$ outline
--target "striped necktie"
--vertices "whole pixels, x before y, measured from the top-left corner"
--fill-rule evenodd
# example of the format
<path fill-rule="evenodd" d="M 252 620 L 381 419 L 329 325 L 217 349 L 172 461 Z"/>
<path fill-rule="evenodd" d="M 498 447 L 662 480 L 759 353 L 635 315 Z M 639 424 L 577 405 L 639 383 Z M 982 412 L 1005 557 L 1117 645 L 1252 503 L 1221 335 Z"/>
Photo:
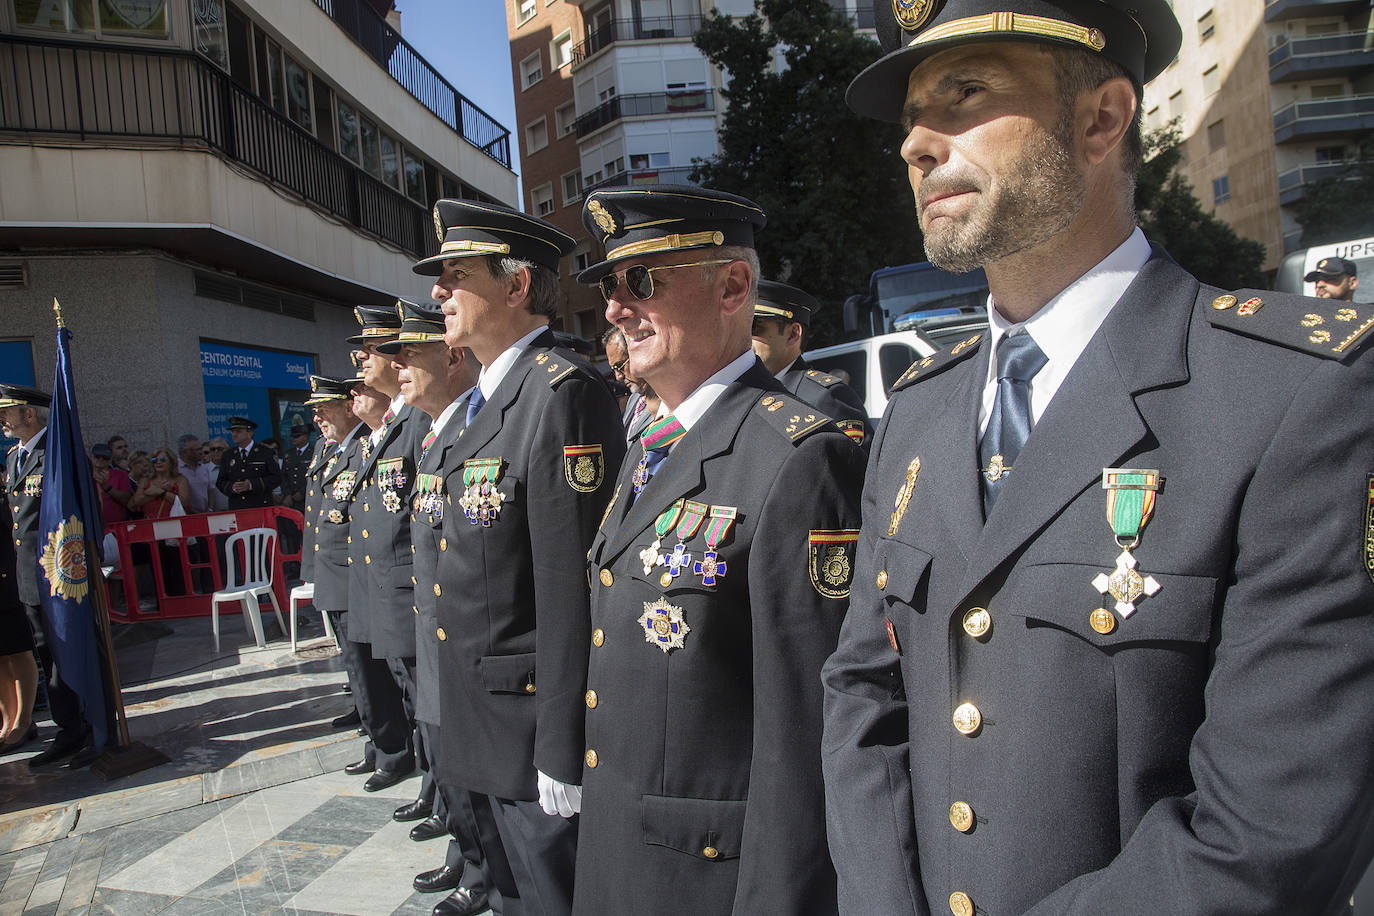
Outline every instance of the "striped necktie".
<path fill-rule="evenodd" d="M 383 429 L 390 424 L 395 418 L 396 414 L 394 410 L 389 407 L 382 418 Z"/>
<path fill-rule="evenodd" d="M 672 414 L 650 425 L 641 438 L 645 451 L 636 473 L 635 492 L 639 492 L 654 475 L 669 453 L 671 446 L 685 435 L 686 430 Z"/>
<path fill-rule="evenodd" d="M 422 446 L 421 455 L 423 456 L 436 439 L 437 437 L 437 432 L 431 427 L 422 440 Z"/>

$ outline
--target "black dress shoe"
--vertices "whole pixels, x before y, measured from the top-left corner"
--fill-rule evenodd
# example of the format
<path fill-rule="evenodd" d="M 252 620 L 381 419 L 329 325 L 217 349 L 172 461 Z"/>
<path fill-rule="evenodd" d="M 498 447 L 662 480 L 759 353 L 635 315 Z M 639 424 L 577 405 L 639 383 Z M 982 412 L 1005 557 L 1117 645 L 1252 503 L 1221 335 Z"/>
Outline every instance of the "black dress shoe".
<path fill-rule="evenodd" d="M 73 770 L 80 769 L 89 766 L 99 758 L 101 751 L 88 744 L 80 750 L 67 762 L 66 767 Z"/>
<path fill-rule="evenodd" d="M 431 815 L 414 826 L 409 833 L 410 839 L 417 842 L 424 842 L 444 836 L 448 833 L 443 820 L 436 816 Z"/>
<path fill-rule="evenodd" d="M 28 759 L 28 765 L 33 768 L 57 762 L 74 754 L 82 748 L 86 740 L 86 734 L 68 731 L 58 732 L 49 748 Z"/>
<path fill-rule="evenodd" d="M 421 798 L 399 807 L 393 813 L 392 818 L 399 822 L 409 822 L 428 818 L 432 813 L 432 803 Z"/>
<path fill-rule="evenodd" d="M 331 728 L 337 729 L 354 728 L 358 727 L 361 723 L 360 716 L 356 708 L 343 715 L 335 718 L 331 722 Z"/>
<path fill-rule="evenodd" d="M 475 916 L 489 909 L 488 895 L 483 891 L 474 891 L 464 887 L 459 887 L 448 897 L 435 906 L 432 912 L 435 916 Z"/>
<path fill-rule="evenodd" d="M 360 775 L 374 772 L 376 768 L 375 761 L 365 758 L 345 766 L 342 770 L 349 775 Z"/>
<path fill-rule="evenodd" d="M 351 695 L 353 691 L 352 690 L 351 685 L 346 682 L 342 686 L 342 692 L 346 695 Z"/>
<path fill-rule="evenodd" d="M 391 787 L 411 775 L 414 770 L 400 771 L 394 771 L 382 769 L 376 769 L 363 786 L 365 791 L 374 792 Z"/>
<path fill-rule="evenodd" d="M 418 874 L 413 881 L 413 887 L 418 891 L 424 893 L 433 893 L 453 890 L 460 886 L 462 872 L 445 864 L 435 869 Z"/>

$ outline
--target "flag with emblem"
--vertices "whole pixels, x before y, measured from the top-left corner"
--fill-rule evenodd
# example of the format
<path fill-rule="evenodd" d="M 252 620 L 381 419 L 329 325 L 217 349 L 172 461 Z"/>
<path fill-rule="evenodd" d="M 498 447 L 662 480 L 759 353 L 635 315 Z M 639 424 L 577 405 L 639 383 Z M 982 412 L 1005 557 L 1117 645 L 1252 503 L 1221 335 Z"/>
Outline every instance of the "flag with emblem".
<path fill-rule="evenodd" d="M 99 548 L 103 527 L 79 423 L 70 353 L 70 333 L 63 325 L 59 310 L 56 367 L 47 432 L 47 445 L 43 476 L 38 548 L 41 599 L 51 638 L 50 647 L 62 680 L 78 695 L 85 720 L 91 724 L 94 748 L 104 748 L 110 735 L 105 664 L 97 625 L 94 590 L 101 588 Z"/>

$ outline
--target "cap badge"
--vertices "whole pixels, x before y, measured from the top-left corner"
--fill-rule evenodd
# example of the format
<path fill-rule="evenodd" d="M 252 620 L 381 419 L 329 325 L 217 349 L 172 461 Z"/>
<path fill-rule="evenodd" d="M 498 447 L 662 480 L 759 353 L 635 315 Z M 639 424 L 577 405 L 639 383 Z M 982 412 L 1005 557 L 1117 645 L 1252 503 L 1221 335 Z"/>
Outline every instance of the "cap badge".
<path fill-rule="evenodd" d="M 894 16 L 903 29 L 907 31 L 914 31 L 920 28 L 928 19 L 935 5 L 934 0 L 892 0 L 892 4 Z"/>
<path fill-rule="evenodd" d="M 444 239 L 445 233 L 438 206 L 433 207 L 432 215 L 437 237 L 441 243 Z"/>
<path fill-rule="evenodd" d="M 598 227 L 609 236 L 614 235 L 617 229 L 615 219 L 605 208 L 600 201 L 594 199 L 589 202 L 587 207 Z"/>

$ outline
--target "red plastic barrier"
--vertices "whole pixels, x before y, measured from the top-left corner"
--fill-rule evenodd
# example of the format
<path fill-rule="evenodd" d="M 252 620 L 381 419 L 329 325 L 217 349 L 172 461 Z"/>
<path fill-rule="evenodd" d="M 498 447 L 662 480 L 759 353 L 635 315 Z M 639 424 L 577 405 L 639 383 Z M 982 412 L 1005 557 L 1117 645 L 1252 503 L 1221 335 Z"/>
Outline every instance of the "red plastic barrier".
<path fill-rule="evenodd" d="M 268 528 L 279 531 L 273 563 L 273 595 L 283 613 L 288 606 L 288 587 L 283 564 L 300 561 L 300 537 L 295 537 L 295 552 L 285 553 L 282 542 L 283 529 L 300 531 L 304 518 L 299 511 L 281 506 L 119 522 L 107 526 L 107 532 L 114 534 L 119 554 L 119 572 L 107 582 L 107 593 L 117 588 L 116 582 L 122 583 L 123 603 L 109 600 L 111 617 L 122 622 L 156 619 L 210 616 L 212 592 L 224 588 L 224 572 L 221 560 L 222 544 L 232 533 L 257 528 Z M 147 600 L 140 606 L 139 583 L 141 571 L 149 566 L 157 607 L 149 609 Z M 169 577 L 174 585 L 179 577 L 181 594 L 169 594 Z M 238 604 L 221 605 L 221 613 L 241 610 Z M 146 550 L 140 550 L 135 558 L 135 545 L 146 545 Z M 279 518 L 289 523 L 279 527 Z"/>

